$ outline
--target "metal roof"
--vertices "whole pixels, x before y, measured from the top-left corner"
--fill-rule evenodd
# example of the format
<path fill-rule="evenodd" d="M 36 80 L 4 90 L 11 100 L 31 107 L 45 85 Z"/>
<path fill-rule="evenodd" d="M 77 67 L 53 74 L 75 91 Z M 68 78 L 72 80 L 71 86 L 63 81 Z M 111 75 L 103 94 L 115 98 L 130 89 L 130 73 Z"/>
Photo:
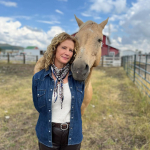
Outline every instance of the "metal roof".
<path fill-rule="evenodd" d="M 36 46 L 27 46 L 26 49 L 38 49 L 38 47 Z"/>

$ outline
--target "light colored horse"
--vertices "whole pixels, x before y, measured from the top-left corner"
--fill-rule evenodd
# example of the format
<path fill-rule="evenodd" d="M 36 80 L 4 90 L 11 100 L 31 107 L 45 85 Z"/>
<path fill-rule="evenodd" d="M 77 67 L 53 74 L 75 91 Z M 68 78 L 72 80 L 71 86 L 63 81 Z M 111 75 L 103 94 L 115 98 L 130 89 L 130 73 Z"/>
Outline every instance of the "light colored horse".
<path fill-rule="evenodd" d="M 83 102 L 81 108 L 81 114 L 83 115 L 86 108 L 89 104 L 92 98 L 92 93 L 93 95 L 91 81 L 91 76 L 93 68 L 99 65 L 99 63 L 101 56 L 101 46 L 103 38 L 102 30 L 103 30 L 108 21 L 108 19 L 99 24 L 96 23 L 92 21 L 89 21 L 85 22 L 85 23 L 75 16 L 77 22 L 79 27 L 79 31 L 78 32 L 75 36 L 77 39 L 79 43 L 79 48 L 80 50 L 72 64 L 71 69 L 74 79 L 77 80 L 81 81 L 85 80 L 85 93 Z M 41 58 L 40 58 L 36 65 L 34 69 L 34 74 L 42 69 L 40 65 L 40 62 L 43 61 L 43 57 Z"/>

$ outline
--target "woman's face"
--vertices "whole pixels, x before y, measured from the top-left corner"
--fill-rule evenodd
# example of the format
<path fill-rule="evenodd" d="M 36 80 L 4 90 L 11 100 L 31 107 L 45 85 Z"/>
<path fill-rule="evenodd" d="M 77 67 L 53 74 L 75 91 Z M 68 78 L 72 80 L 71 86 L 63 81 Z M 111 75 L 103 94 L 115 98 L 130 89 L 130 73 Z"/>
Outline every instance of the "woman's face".
<path fill-rule="evenodd" d="M 66 40 L 64 41 L 58 46 L 56 50 L 55 65 L 56 67 L 61 68 L 65 66 L 71 59 L 73 55 L 74 46 L 74 42 L 70 40 Z"/>

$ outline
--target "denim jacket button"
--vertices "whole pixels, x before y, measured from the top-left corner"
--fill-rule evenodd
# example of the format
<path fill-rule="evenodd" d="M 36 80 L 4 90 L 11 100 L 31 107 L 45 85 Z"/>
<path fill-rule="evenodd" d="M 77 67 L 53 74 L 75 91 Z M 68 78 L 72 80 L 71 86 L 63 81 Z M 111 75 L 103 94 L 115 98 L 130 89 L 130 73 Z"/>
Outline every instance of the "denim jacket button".
<path fill-rule="evenodd" d="M 50 133 L 50 130 L 49 131 Z"/>
<path fill-rule="evenodd" d="M 74 96 L 71 97 L 74 98 Z"/>
<path fill-rule="evenodd" d="M 51 99 L 48 100 L 51 101 Z"/>
<path fill-rule="evenodd" d="M 51 111 L 50 109 L 49 112 Z"/>
<path fill-rule="evenodd" d="M 49 142 L 51 142 L 50 140 Z"/>
<path fill-rule="evenodd" d="M 72 117 L 71 117 L 72 119 L 74 118 Z"/>
<path fill-rule="evenodd" d="M 50 89 L 51 91 L 53 90 L 51 89 Z"/>
<path fill-rule="evenodd" d="M 71 140 L 71 138 L 68 139 Z"/>
<path fill-rule="evenodd" d="M 73 106 L 72 107 L 73 109 Z"/>
<path fill-rule="evenodd" d="M 49 121 L 50 123 L 50 120 Z"/>

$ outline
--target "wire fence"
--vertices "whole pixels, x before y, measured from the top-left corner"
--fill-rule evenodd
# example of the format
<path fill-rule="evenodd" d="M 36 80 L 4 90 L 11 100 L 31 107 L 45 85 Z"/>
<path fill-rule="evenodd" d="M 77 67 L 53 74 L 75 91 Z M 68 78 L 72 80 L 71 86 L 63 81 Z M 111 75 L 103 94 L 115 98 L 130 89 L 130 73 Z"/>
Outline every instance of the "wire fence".
<path fill-rule="evenodd" d="M 0 62 L 8 63 L 23 64 L 30 64 L 35 63 L 44 55 L 35 56 L 37 55 L 10 55 L 9 53 L 6 55 L 0 55 Z M 115 57 L 109 56 L 111 57 L 106 56 L 102 56 L 100 61 L 99 65 L 103 67 L 120 67 L 121 65 L 121 57 Z"/>
<path fill-rule="evenodd" d="M 135 55 L 131 56 L 126 56 L 122 57 L 122 64 L 129 78 L 134 82 L 137 87 L 147 95 L 150 97 L 150 55 Z"/>
<path fill-rule="evenodd" d="M 0 55 L 0 62 L 7 63 L 22 64 L 29 64 L 36 63 L 38 60 L 39 59 L 44 55 L 37 56 L 39 55 L 12 55 L 8 54 L 6 55 Z"/>

